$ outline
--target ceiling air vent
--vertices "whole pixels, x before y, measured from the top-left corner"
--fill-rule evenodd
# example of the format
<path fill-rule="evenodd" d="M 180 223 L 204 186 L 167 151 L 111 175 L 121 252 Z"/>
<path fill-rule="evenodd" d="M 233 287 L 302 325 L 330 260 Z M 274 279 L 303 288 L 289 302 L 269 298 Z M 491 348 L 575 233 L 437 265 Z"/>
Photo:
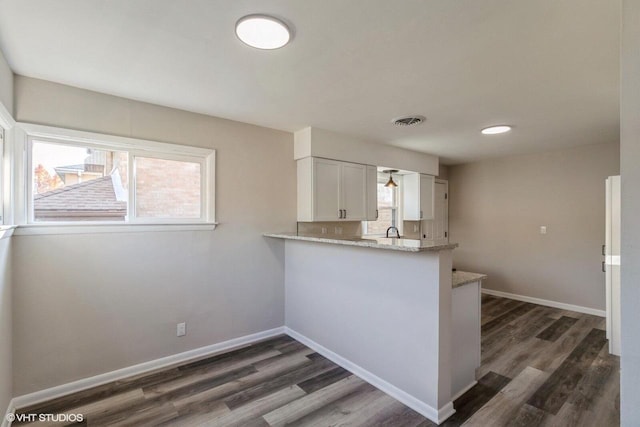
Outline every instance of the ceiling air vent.
<path fill-rule="evenodd" d="M 427 119 L 423 116 L 410 116 L 408 117 L 404 117 L 398 118 L 393 120 L 392 123 L 397 126 L 411 126 L 419 124 L 424 122 Z"/>

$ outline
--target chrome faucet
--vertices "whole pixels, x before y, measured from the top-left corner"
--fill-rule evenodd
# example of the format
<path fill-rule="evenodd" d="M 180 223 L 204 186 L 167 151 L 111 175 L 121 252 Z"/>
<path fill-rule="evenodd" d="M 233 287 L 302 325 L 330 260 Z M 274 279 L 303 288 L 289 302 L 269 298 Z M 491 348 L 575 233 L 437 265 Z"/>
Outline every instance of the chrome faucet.
<path fill-rule="evenodd" d="M 400 238 L 400 236 L 398 228 L 395 226 L 390 226 L 386 231 L 386 236 L 388 239 L 389 235 L 389 231 L 393 230 L 391 229 L 395 230 L 396 236 L 398 238 Z"/>

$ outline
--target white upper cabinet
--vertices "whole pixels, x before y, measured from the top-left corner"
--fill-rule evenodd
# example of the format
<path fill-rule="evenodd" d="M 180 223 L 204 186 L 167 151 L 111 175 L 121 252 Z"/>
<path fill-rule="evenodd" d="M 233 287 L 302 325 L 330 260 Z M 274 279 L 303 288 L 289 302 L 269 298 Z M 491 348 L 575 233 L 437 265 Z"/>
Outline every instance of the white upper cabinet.
<path fill-rule="evenodd" d="M 367 195 L 367 166 L 363 165 L 320 158 L 307 157 L 299 160 L 297 165 L 298 171 L 298 221 L 310 222 L 315 221 L 339 221 L 344 220 L 357 221 L 366 220 L 368 212 Z"/>
<path fill-rule="evenodd" d="M 434 218 L 434 192 L 435 176 L 414 173 L 403 176 L 404 220 L 416 221 L 425 220 L 430 220 Z"/>

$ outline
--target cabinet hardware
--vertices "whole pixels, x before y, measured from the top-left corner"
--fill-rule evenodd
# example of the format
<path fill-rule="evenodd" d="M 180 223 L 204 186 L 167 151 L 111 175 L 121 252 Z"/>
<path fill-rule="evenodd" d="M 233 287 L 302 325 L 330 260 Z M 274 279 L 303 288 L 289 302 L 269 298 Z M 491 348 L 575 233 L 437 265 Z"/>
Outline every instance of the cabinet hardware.
<path fill-rule="evenodd" d="M 448 193 L 445 193 L 444 197 L 445 199 L 446 201 L 448 197 Z"/>
<path fill-rule="evenodd" d="M 342 217 L 346 219 L 347 217 L 347 211 L 348 210 L 344 209 L 344 217 Z"/>
<path fill-rule="evenodd" d="M 606 272 L 605 263 L 605 261 L 602 261 L 602 272 Z"/>
<path fill-rule="evenodd" d="M 444 235 L 445 238 L 448 237 L 448 231 L 447 233 L 445 230 Z"/>
<path fill-rule="evenodd" d="M 379 211 L 380 210 L 376 209 L 376 217 L 375 215 L 376 221 L 379 217 Z"/>
<path fill-rule="evenodd" d="M 342 217 L 342 209 L 339 209 L 339 219 L 343 218 Z"/>
<path fill-rule="evenodd" d="M 602 245 L 602 255 L 605 256 L 606 256 L 606 245 Z"/>

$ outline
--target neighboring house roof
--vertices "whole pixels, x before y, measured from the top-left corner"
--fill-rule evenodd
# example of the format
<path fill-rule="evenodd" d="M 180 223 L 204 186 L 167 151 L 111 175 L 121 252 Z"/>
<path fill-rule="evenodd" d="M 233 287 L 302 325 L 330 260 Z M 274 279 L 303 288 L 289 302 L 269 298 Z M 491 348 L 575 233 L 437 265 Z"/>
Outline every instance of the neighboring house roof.
<path fill-rule="evenodd" d="M 113 182 L 111 176 L 106 176 L 81 183 L 67 186 L 34 196 L 34 210 L 37 216 L 57 217 L 86 216 L 103 216 L 125 217 L 127 209 L 126 202 L 117 200 Z"/>
<path fill-rule="evenodd" d="M 88 172 L 89 173 L 104 173 L 105 166 L 101 164 L 94 164 L 87 163 L 83 164 L 79 164 L 62 166 L 54 168 L 57 174 L 66 173 Z"/>

